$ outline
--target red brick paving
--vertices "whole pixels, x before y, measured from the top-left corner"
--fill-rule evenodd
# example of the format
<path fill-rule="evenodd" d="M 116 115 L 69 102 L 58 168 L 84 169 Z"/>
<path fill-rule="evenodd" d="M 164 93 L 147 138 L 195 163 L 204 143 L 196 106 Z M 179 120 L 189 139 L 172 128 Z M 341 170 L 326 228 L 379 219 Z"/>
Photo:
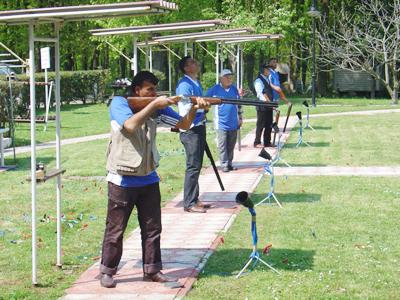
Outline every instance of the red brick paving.
<path fill-rule="evenodd" d="M 76 299 L 172 299 L 186 295 L 195 281 L 204 264 L 220 242 L 219 234 L 230 226 L 233 217 L 240 209 L 234 201 L 237 193 L 243 190 L 250 192 L 254 190 L 263 173 L 263 159 L 257 156 L 261 148 L 254 149 L 252 145 L 254 138 L 254 134 L 249 134 L 242 141 L 242 152 L 235 150 L 235 163 L 239 168 L 239 170 L 227 173 L 221 172 L 221 177 L 227 191 L 222 192 L 211 168 L 205 169 L 200 178 L 200 200 L 215 205 L 205 214 L 192 214 L 184 212 L 182 206 L 182 192 L 166 205 L 162 210 L 163 232 L 161 242 L 164 273 L 175 276 L 184 287 L 180 288 L 171 288 L 162 284 L 145 282 L 142 281 L 140 229 L 134 230 L 124 242 L 124 253 L 116 276 L 117 288 L 107 289 L 100 286 L 98 278 L 99 270 L 99 261 L 85 272 L 81 276 L 66 292 L 65 300 Z M 295 120 L 291 119 L 289 125 L 294 126 Z M 285 134 L 284 139 L 288 138 L 288 130 Z M 271 154 L 275 153 L 276 149 L 272 149 Z"/>

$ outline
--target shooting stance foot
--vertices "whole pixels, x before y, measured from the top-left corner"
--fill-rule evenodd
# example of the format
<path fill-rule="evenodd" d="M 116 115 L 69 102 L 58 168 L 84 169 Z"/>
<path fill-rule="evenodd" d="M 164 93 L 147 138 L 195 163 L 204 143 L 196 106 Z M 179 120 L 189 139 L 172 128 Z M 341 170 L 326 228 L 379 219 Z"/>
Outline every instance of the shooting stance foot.
<path fill-rule="evenodd" d="M 185 213 L 186 212 L 195 213 L 206 213 L 206 210 L 203 208 L 195 206 L 193 206 L 189 208 L 184 208 Z"/>
<path fill-rule="evenodd" d="M 276 145 L 269 143 L 268 143 L 264 145 L 265 147 L 274 148 L 276 147 Z"/>
<path fill-rule="evenodd" d="M 170 277 L 166 275 L 159 271 L 159 272 L 151 274 L 145 273 L 143 279 L 145 281 L 149 281 L 162 283 L 173 282 L 177 282 L 177 279 Z"/>
<path fill-rule="evenodd" d="M 101 275 L 100 282 L 101 286 L 107 288 L 115 288 L 116 286 L 116 284 L 113 278 L 113 275 L 106 274 L 102 273 Z"/>
<path fill-rule="evenodd" d="M 208 209 L 214 207 L 210 204 L 206 204 L 200 201 L 198 201 L 195 206 L 199 208 Z"/>

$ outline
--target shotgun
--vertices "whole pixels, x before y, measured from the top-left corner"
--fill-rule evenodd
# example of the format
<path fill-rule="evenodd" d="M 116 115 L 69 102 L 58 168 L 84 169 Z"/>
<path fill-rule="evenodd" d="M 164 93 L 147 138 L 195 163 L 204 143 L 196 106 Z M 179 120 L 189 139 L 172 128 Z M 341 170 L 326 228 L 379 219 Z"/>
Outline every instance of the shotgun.
<path fill-rule="evenodd" d="M 227 104 L 241 105 L 258 106 L 273 108 L 278 107 L 278 103 L 265 102 L 257 100 L 249 99 L 224 98 L 211 97 L 200 97 L 201 98 L 208 102 L 212 105 Z M 130 107 L 136 112 L 141 110 L 158 97 L 128 97 L 127 99 Z M 197 103 L 196 99 L 199 98 L 195 96 L 188 96 L 172 96 L 168 98 L 181 101 L 189 101 L 193 104 Z"/>
<path fill-rule="evenodd" d="M 287 114 L 286 120 L 285 123 L 283 130 L 283 134 L 285 131 L 287 126 L 291 111 L 293 104 L 291 104 L 288 109 Z"/>
<path fill-rule="evenodd" d="M 279 124 L 280 112 L 279 110 L 276 110 L 275 120 L 274 123 Z M 276 138 L 277 132 L 275 131 L 274 130 L 273 143 L 275 145 Z"/>

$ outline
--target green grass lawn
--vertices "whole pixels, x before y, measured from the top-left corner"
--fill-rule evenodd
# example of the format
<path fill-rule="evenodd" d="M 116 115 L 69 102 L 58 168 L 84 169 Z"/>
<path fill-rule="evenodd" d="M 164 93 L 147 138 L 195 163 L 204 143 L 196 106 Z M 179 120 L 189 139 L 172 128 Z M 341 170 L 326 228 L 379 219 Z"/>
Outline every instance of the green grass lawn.
<path fill-rule="evenodd" d="M 354 98 L 318 98 L 316 107 L 311 107 L 311 99 L 304 97 L 290 97 L 289 100 L 294 104 L 290 115 L 295 115 L 295 112 L 302 111 L 304 116 L 306 113 L 306 109 L 302 104 L 304 100 L 307 100 L 310 106 L 310 114 L 332 113 L 339 112 L 356 111 L 371 110 L 394 109 L 399 108 L 399 106 L 390 104 L 392 100 L 386 99 L 376 99 Z M 256 118 L 256 112 L 255 108 L 247 106 L 244 110 L 246 118 Z M 287 105 L 282 101 L 280 101 L 279 109 L 281 112 L 281 117 L 285 119 L 287 112 Z"/>
<path fill-rule="evenodd" d="M 63 179 L 62 204 L 67 221 L 63 223 L 63 255 L 64 264 L 61 270 L 54 266 L 56 256 L 55 185 L 55 180 L 38 185 L 37 194 L 38 236 L 40 247 L 38 251 L 39 258 L 38 275 L 40 286 L 36 288 L 31 287 L 31 229 L 30 225 L 31 207 L 30 184 L 25 181 L 30 169 L 30 159 L 28 155 L 19 155 L 17 160 L 18 170 L 0 173 L 0 269 L 8 272 L 0 271 L 0 299 L 55 299 L 63 295 L 65 289 L 69 287 L 86 268 L 91 265 L 100 253 L 105 220 L 107 197 L 107 184 L 90 176 L 105 176 L 105 155 L 107 140 L 99 140 L 62 147 L 62 165 L 67 171 Z M 184 151 L 179 139 L 179 135 L 174 133 L 160 133 L 157 138 L 161 157 L 160 167 L 158 171 L 161 178 L 161 190 L 163 203 L 171 199 L 182 190 L 185 165 Z M 55 149 L 38 151 L 37 159 L 51 168 L 55 165 Z M 208 141 L 215 160 L 218 160 L 213 131 L 209 130 Z M 135 212 L 129 223 L 128 232 L 134 229 L 137 225 Z M 253 129 L 253 124 L 244 124 L 243 135 Z M 12 158 L 6 158 L 6 164 L 13 164 Z M 209 160 L 205 157 L 204 166 L 210 166 Z"/>
<path fill-rule="evenodd" d="M 221 245 L 211 257 L 187 299 L 399 299 L 400 273 L 399 267 L 400 255 L 400 222 L 398 216 L 400 205 L 400 178 L 316 177 L 278 177 L 276 193 L 285 208 L 281 209 L 275 205 L 262 205 L 256 208 L 260 250 L 268 243 L 274 244 L 269 256 L 262 255 L 262 258 L 279 270 L 283 275 L 278 275 L 259 264 L 253 271 L 238 279 L 234 277 L 246 262 L 251 251 L 250 216 L 247 210 L 243 209 L 225 237 L 225 244 Z M 258 202 L 265 196 L 269 183 L 263 179 L 252 197 L 253 201 Z"/>
<path fill-rule="evenodd" d="M 317 131 L 312 131 L 308 129 L 303 130 L 303 140 L 309 142 L 313 147 L 308 147 L 303 145 L 299 148 L 295 147 L 298 140 L 298 127 L 295 127 L 281 153 L 282 158 L 286 160 L 289 164 L 301 166 L 323 166 L 327 165 L 350 166 L 381 166 L 400 165 L 400 157 L 397 151 L 400 146 L 399 131 L 400 133 L 400 125 L 399 121 L 400 113 L 389 113 L 370 116 L 351 116 L 311 118 L 310 123 Z"/>
<path fill-rule="evenodd" d="M 108 132 L 110 127 L 109 122 L 108 108 L 106 104 L 99 104 L 75 105 L 72 104 L 68 105 L 63 105 L 61 109 L 61 129 L 62 139 L 91 135 L 100 134 Z M 37 123 L 36 137 L 37 143 L 40 143 L 55 140 L 55 135 L 56 127 L 55 121 L 49 121 L 46 132 L 44 129 L 44 124 Z M 30 144 L 30 123 L 16 123 L 16 146 L 18 146 Z M 37 115 L 44 115 L 44 110 L 42 109 L 37 111 Z M 49 114 L 51 115 L 55 115 L 55 111 L 53 108 Z"/>

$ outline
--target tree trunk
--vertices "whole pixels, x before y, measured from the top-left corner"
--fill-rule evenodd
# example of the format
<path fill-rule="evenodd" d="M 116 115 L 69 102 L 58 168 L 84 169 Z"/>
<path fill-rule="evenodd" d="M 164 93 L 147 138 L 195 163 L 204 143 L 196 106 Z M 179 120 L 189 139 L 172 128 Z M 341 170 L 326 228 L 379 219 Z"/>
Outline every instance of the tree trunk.
<path fill-rule="evenodd" d="M 126 77 L 126 59 L 124 57 L 120 56 L 119 55 L 119 60 L 120 72 L 119 77 L 120 75 L 123 79 L 124 78 Z M 125 53 L 126 51 L 126 49 L 123 49 L 122 52 Z"/>
<path fill-rule="evenodd" d="M 255 58 L 253 53 L 248 53 L 250 54 L 245 54 L 244 58 L 245 62 L 246 62 L 244 72 L 245 70 L 245 77 L 247 82 L 247 86 L 254 94 L 254 88 L 253 84 L 254 78 L 254 74 L 253 74 L 255 62 Z"/>
<path fill-rule="evenodd" d="M 326 96 L 328 93 L 329 73 L 319 69 L 317 73 L 317 79 L 318 77 L 317 84 L 317 89 L 318 93 L 322 96 Z M 328 17 L 329 19 L 329 6 L 328 1 L 323 1 L 322 4 L 322 13 L 327 22 L 329 22 Z M 322 51 L 319 51 L 319 55 L 323 55 L 325 54 L 320 52 Z M 318 63 L 316 67 L 318 70 Z M 316 46 L 320 44 L 316 43 Z"/>
<path fill-rule="evenodd" d="M 307 90 L 307 86 L 306 82 L 307 78 L 307 66 L 308 68 L 307 60 L 304 58 L 306 57 L 310 54 L 308 52 L 305 48 L 302 52 L 301 74 L 302 85 L 305 92 Z"/>

